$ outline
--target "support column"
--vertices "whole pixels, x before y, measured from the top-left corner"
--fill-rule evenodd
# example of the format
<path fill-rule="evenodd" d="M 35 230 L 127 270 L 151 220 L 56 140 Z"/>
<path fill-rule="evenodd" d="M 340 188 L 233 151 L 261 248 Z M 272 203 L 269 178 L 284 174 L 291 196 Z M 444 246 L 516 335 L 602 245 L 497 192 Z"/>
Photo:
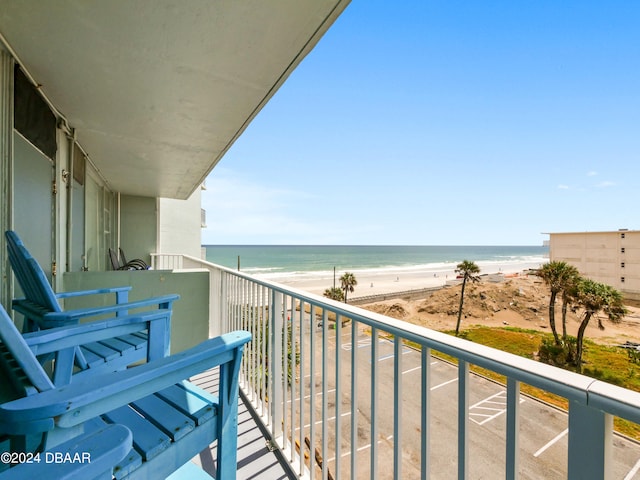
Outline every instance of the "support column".
<path fill-rule="evenodd" d="M 0 301 L 5 307 L 10 306 L 13 293 L 13 282 L 4 239 L 4 231 L 12 228 L 13 194 L 13 177 L 12 173 L 13 151 L 13 123 L 14 103 L 13 99 L 14 81 L 14 62 L 12 56 L 0 45 L 0 232 L 2 236 L 0 243 Z"/>
<path fill-rule="evenodd" d="M 602 411 L 587 406 L 572 400 L 569 406 L 569 423 L 568 478 L 578 478 L 586 480 L 594 479 L 607 480 L 612 478 L 612 456 L 613 416 Z"/>

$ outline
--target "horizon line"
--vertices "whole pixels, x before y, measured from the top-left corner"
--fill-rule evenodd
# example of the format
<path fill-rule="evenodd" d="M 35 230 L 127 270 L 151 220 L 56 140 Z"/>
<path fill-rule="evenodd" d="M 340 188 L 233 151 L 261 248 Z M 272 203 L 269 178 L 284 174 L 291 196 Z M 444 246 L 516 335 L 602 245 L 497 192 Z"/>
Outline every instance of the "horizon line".
<path fill-rule="evenodd" d="M 270 244 L 226 243 L 214 244 L 210 243 L 204 244 L 203 242 L 200 247 L 215 246 L 268 247 L 290 247 L 294 246 L 309 247 L 537 247 L 548 248 L 548 245 L 522 244 L 460 244 L 456 245 L 442 244 L 292 244 Z"/>

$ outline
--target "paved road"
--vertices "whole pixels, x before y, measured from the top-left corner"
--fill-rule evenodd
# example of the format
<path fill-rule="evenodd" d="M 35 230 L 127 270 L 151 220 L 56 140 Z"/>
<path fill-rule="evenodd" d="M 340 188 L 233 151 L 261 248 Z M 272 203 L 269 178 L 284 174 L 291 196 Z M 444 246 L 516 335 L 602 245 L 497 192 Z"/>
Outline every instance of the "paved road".
<path fill-rule="evenodd" d="M 329 451 L 326 455 L 329 468 L 335 478 L 350 478 L 351 456 L 348 447 L 351 435 L 351 351 L 355 345 L 357 352 L 357 377 L 358 435 L 357 466 L 358 478 L 370 478 L 370 414 L 371 336 L 360 328 L 356 342 L 351 339 L 351 325 L 342 329 L 339 342 L 335 330 L 330 330 L 327 339 L 328 382 L 329 386 L 328 409 L 324 418 L 327 423 Z M 503 386 L 472 374 L 469 381 L 469 479 L 504 478 L 506 423 L 506 392 Z M 566 479 L 567 461 L 567 414 L 522 394 L 520 400 L 520 479 Z M 433 357 L 431 362 L 431 458 L 431 479 L 454 479 L 457 474 L 457 413 L 458 367 Z M 421 353 L 405 346 L 402 351 L 403 408 L 402 413 L 402 479 L 419 478 L 420 459 Z M 378 431 L 378 458 L 379 478 L 393 478 L 393 381 L 394 343 L 381 337 L 378 341 L 378 390 L 379 394 Z M 614 478 L 625 479 L 640 478 L 640 444 L 616 436 L 614 440 Z M 306 330 L 303 340 L 303 396 L 305 408 L 305 436 L 309 436 L 310 422 L 310 333 Z M 336 347 L 339 343 L 341 370 L 340 422 L 341 427 L 340 476 L 335 476 L 336 466 L 335 429 L 336 423 Z M 316 373 L 314 380 L 318 393 L 322 384 L 322 329 L 314 329 Z M 316 394 L 315 399 L 317 448 L 321 448 L 322 394 Z M 300 387 L 298 383 L 294 403 L 299 411 Z"/>

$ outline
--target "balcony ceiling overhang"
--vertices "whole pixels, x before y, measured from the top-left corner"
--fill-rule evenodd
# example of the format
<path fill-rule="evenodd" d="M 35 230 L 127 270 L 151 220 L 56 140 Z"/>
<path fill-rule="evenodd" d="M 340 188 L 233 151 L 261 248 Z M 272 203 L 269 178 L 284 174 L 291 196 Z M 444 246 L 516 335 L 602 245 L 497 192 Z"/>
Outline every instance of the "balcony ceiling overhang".
<path fill-rule="evenodd" d="M 40 87 L 42 92 L 75 131 L 79 142 L 112 190 L 127 194 L 185 199 L 199 186 L 236 139 L 346 7 L 350 0 L 217 0 L 109 0 L 0 0 L 0 33 L 8 47 Z"/>

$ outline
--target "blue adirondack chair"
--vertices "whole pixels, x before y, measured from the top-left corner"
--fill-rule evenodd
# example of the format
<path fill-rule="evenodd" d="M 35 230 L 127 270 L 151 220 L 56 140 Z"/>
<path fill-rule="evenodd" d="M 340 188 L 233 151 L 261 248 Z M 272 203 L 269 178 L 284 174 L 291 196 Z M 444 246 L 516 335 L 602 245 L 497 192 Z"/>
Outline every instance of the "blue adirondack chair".
<path fill-rule="evenodd" d="M 216 478 L 233 479 L 236 473 L 237 445 L 238 376 L 243 347 L 252 337 L 247 331 L 236 331 L 206 341 L 195 347 L 175 355 L 153 358 L 147 363 L 124 370 L 99 374 L 89 372 L 82 381 L 58 388 L 53 384 L 36 358 L 36 354 L 52 352 L 93 341 L 99 341 L 118 335 L 153 329 L 152 324 L 162 312 L 146 312 L 74 326 L 57 328 L 21 335 L 0 305 L 0 372 L 5 377 L 1 383 L 4 399 L 0 407 L 0 434 L 9 438 L 0 444 L 12 452 L 38 452 L 76 451 L 101 459 L 102 468 L 107 465 L 107 475 L 113 474 L 118 479 L 165 479 L 217 439 Z M 185 380 L 216 366 L 220 368 L 218 398 L 213 396 Z M 24 464 L 3 473 L 9 478 L 32 478 L 42 465 Z M 122 459 L 122 450 L 127 444 L 126 432 L 122 429 L 108 430 L 108 425 L 122 425 L 132 432 L 133 446 Z M 67 478 L 95 478 L 100 469 L 82 475 L 72 470 Z"/>
<path fill-rule="evenodd" d="M 171 311 L 172 303 L 180 297 L 176 295 L 166 295 L 132 302 L 128 302 L 128 293 L 131 287 L 122 287 L 70 292 L 56 294 L 51 287 L 41 267 L 30 254 L 17 234 L 13 230 L 5 232 L 9 259 L 16 278 L 24 293 L 24 298 L 13 299 L 12 308 L 25 316 L 23 332 L 30 332 L 44 329 L 78 324 L 81 320 L 104 315 L 125 315 L 132 309 L 155 307 Z M 113 370 L 125 367 L 146 357 L 147 340 L 145 331 L 134 335 L 109 339 L 99 342 L 86 343 L 70 352 L 59 352 L 54 373 L 54 384 L 62 385 L 70 382 L 75 364 L 81 369 L 94 369 Z M 63 310 L 58 301 L 63 299 L 97 294 L 115 294 L 117 303 L 113 305 L 71 310 Z M 168 355 L 168 346 L 169 330 L 165 332 L 167 340 L 166 352 Z M 41 357 L 43 361 L 49 359 Z"/>
<path fill-rule="evenodd" d="M 36 478 L 64 480 L 82 480 L 104 478 L 112 480 L 113 464 L 124 459 L 132 447 L 132 433 L 127 427 L 117 424 L 110 424 L 105 427 L 77 437 L 56 446 L 54 451 L 40 452 L 40 455 L 28 454 L 12 454 L 15 460 L 22 459 L 22 463 L 18 463 L 11 469 L 7 469 L 0 474 L 0 480 L 32 480 Z"/>

